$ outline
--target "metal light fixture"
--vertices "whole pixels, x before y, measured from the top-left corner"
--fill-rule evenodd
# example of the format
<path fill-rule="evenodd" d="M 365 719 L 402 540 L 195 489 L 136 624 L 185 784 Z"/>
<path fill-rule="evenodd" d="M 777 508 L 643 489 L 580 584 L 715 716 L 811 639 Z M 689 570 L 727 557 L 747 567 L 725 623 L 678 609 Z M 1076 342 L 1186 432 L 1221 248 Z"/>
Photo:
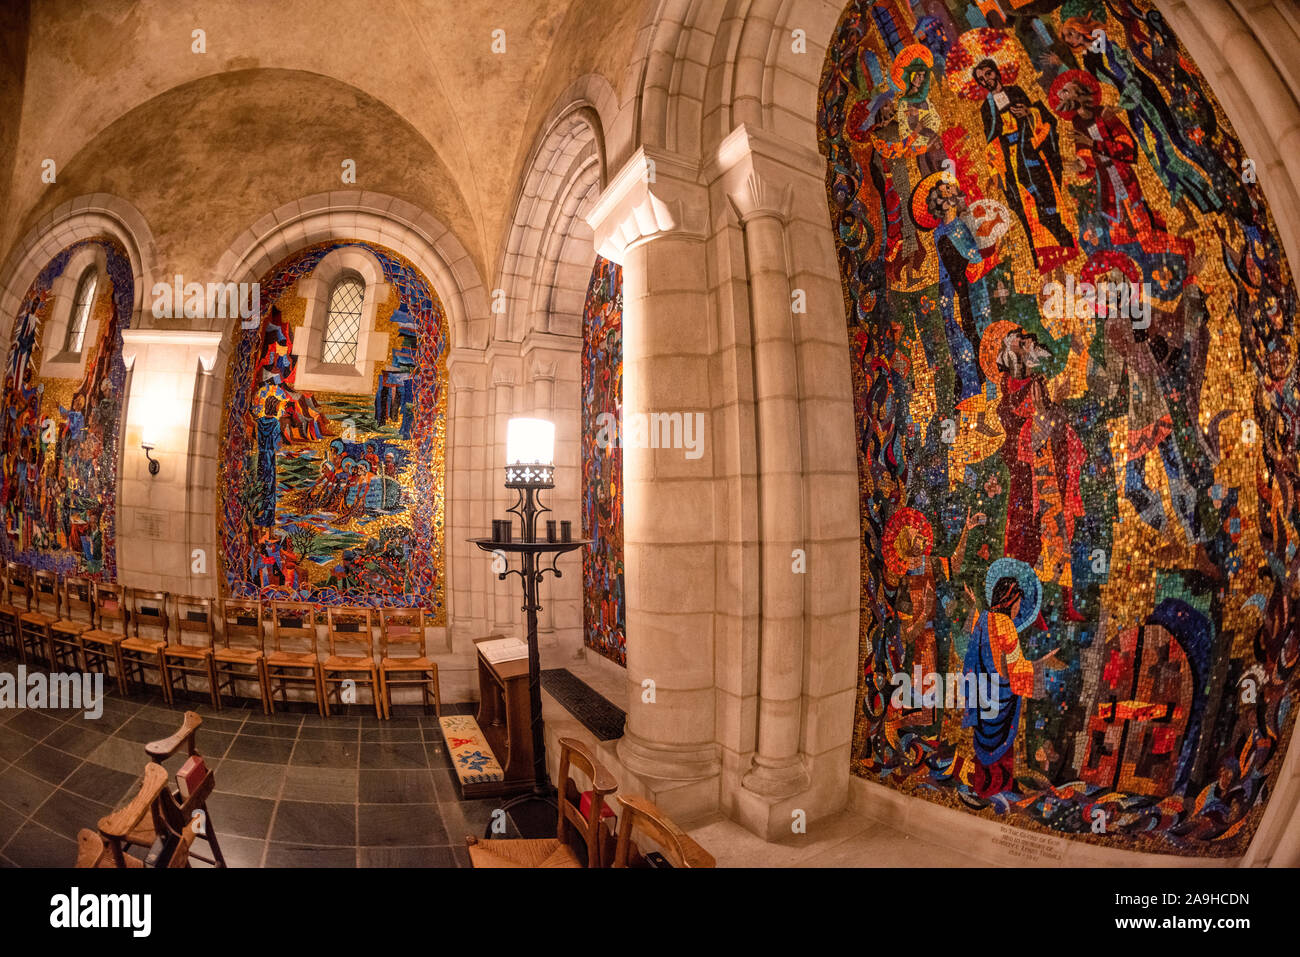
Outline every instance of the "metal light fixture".
<path fill-rule="evenodd" d="M 554 484 L 554 455 L 555 425 L 550 421 L 533 418 L 511 418 L 507 427 L 506 486 L 510 488 L 552 488 Z"/>
<path fill-rule="evenodd" d="M 150 453 L 155 447 L 154 441 L 147 437 L 142 439 L 141 446 L 145 453 L 148 463 L 148 470 L 151 476 L 156 476 L 160 470 L 160 463 L 151 457 Z"/>
<path fill-rule="evenodd" d="M 587 539 L 554 542 L 552 535 L 541 541 L 537 535 L 538 516 L 551 511 L 540 502 L 540 491 L 554 488 L 555 425 L 550 421 L 533 418 L 513 418 L 508 421 L 506 449 L 506 487 L 517 491 L 518 501 L 507 511 L 520 517 L 520 539 L 508 535 L 470 539 L 479 549 L 502 556 L 510 554 L 518 556 L 519 567 L 498 572 L 500 581 L 512 574 L 519 576 L 523 585 L 529 665 L 529 703 L 534 772 L 531 793 L 521 794 L 502 805 L 524 837 L 541 837 L 548 829 L 553 833 L 557 803 L 546 768 L 541 702 L 540 669 L 537 617 L 541 607 L 537 588 L 547 573 L 561 577 L 556 561 L 560 555 L 591 543 Z M 550 566 L 541 565 L 543 556 L 550 556 Z M 526 805 L 533 805 L 533 814 L 523 814 Z"/>

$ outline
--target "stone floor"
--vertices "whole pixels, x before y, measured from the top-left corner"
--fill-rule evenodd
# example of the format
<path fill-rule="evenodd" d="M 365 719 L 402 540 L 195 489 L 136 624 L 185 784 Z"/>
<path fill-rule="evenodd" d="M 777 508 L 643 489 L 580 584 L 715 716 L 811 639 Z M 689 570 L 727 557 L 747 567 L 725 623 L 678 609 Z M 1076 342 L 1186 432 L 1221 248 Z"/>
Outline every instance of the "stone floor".
<path fill-rule="evenodd" d="M 689 824 L 686 828 L 693 838 L 713 854 L 719 867 L 876 868 L 911 868 L 932 867 L 955 868 L 991 866 L 987 862 L 968 855 L 955 848 L 916 838 L 889 825 L 871 820 L 848 810 L 833 816 L 809 823 L 807 833 L 769 844 L 721 815 Z"/>
<path fill-rule="evenodd" d="M 171 735 L 187 707 L 204 716 L 197 746 L 216 774 L 217 788 L 209 802 L 210 819 L 230 867 L 468 867 L 464 837 L 483 834 L 500 799 L 460 800 L 436 718 L 417 706 L 395 707 L 392 721 L 379 721 L 367 706 L 350 706 L 350 714 L 321 719 L 313 709 L 264 716 L 255 700 L 217 712 L 199 697 L 171 708 L 158 696 L 121 697 L 110 691 L 101 718 L 88 720 L 79 712 L 0 709 L 0 867 L 71 866 L 76 856 L 75 835 L 135 793 L 146 760 L 143 743 Z M 954 848 L 924 841 L 848 810 L 831 818 L 809 823 L 807 833 L 769 844 L 720 815 L 682 824 L 713 855 L 719 867 L 859 867 L 978 866 L 982 863 Z M 443 703 L 443 713 L 473 713 L 475 703 Z M 12 671 L 17 662 L 0 657 L 0 669 Z M 180 756 L 167 765 L 174 772 Z"/>
<path fill-rule="evenodd" d="M 160 698 L 112 696 L 106 698 L 101 718 L 89 721 L 80 713 L 0 709 L 0 866 L 71 866 L 76 857 L 75 836 L 135 792 L 146 761 L 143 744 L 175 732 L 185 707 L 204 715 L 197 746 L 216 774 L 217 788 L 209 802 L 210 819 L 230 866 L 431 867 L 469 866 L 464 839 L 469 834 L 482 835 L 499 800 L 458 801 L 453 774 L 435 717 L 416 707 L 383 723 L 371 712 L 321 719 L 315 712 L 263 715 L 257 703 L 218 712 L 196 701 L 169 708 Z M 444 714 L 473 710 L 467 705 L 444 705 Z M 3 661 L 0 666 L 11 671 L 15 663 Z"/>

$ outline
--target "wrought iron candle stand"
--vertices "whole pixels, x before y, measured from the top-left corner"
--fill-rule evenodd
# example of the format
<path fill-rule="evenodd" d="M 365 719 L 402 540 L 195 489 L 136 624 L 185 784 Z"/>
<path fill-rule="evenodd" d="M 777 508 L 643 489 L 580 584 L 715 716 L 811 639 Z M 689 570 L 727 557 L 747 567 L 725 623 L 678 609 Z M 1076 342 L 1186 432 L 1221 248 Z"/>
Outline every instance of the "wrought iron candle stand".
<path fill-rule="evenodd" d="M 534 775 L 533 791 L 513 797 L 502 806 L 523 838 L 553 836 L 558 805 L 547 771 L 542 717 L 537 615 L 541 607 L 538 596 L 538 586 L 548 572 L 562 578 L 562 572 L 555 566 L 559 555 L 578 549 L 590 543 L 590 539 L 563 541 L 538 541 L 536 533 L 538 515 L 552 511 L 541 503 L 540 491 L 553 488 L 553 465 L 508 465 L 506 487 L 517 490 L 519 500 L 507 512 L 520 516 L 521 540 L 498 541 L 493 538 L 475 538 L 469 540 L 483 551 L 518 555 L 521 566 L 498 572 L 498 580 L 504 580 L 511 574 L 518 574 L 523 584 L 526 619 L 529 669 L 529 693 Z M 551 558 L 549 567 L 542 567 L 541 562 L 548 554 Z M 490 824 L 486 837 L 493 837 Z"/>

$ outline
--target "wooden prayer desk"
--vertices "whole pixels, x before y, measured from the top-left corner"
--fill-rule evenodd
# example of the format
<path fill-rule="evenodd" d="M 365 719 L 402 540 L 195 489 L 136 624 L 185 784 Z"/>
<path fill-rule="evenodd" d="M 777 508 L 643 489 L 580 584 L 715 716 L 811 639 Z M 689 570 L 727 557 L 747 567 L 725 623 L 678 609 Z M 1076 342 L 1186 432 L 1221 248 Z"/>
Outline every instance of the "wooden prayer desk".
<path fill-rule="evenodd" d="M 504 778 L 500 781 L 461 784 L 464 798 L 490 797 L 529 791 L 533 785 L 533 754 L 529 694 L 529 663 L 527 657 L 495 663 L 489 662 L 480 649 L 477 654 L 480 689 L 480 703 L 476 719 L 483 734 L 504 771 Z M 500 640 L 500 635 L 475 640 L 476 646 L 484 642 Z"/>

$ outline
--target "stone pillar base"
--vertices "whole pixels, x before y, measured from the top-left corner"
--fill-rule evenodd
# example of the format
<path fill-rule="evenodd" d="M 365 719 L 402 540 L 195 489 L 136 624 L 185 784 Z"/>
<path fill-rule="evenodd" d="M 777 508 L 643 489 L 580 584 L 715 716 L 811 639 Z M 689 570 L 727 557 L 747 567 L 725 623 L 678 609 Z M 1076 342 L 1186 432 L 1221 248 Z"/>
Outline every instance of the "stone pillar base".
<path fill-rule="evenodd" d="M 767 760 L 755 755 L 753 767 L 742 777 L 742 785 L 745 790 L 771 800 L 778 800 L 791 797 L 809 788 L 809 776 L 805 767 L 798 757 L 790 757 L 775 761 Z"/>
<path fill-rule="evenodd" d="M 641 738 L 626 730 L 617 748 L 621 763 L 629 770 L 641 777 L 680 782 L 700 781 L 721 776 L 721 763 L 716 744 L 674 746 L 653 742 Z"/>
<path fill-rule="evenodd" d="M 732 818 L 747 830 L 769 842 L 785 840 L 797 833 L 791 825 L 795 821 L 794 810 L 805 810 L 801 817 L 803 826 L 806 827 L 808 816 L 804 807 L 807 803 L 804 799 L 808 796 L 806 791 L 778 797 L 754 793 L 746 779 L 745 786 L 736 792 Z"/>

